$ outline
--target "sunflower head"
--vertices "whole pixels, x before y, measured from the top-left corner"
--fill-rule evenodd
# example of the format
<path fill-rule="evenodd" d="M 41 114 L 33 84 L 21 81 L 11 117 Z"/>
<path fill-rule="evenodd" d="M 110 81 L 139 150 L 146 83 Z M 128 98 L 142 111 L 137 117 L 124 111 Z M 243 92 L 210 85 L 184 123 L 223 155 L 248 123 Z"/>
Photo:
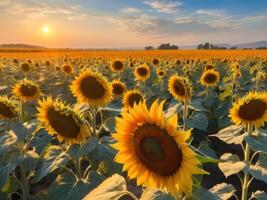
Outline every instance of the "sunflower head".
<path fill-rule="evenodd" d="M 159 59 L 155 58 L 153 58 L 152 61 L 153 65 L 157 65 L 156 66 L 160 63 Z"/>
<path fill-rule="evenodd" d="M 168 85 L 168 89 L 171 95 L 178 101 L 185 101 L 189 100 L 192 96 L 192 87 L 190 82 L 188 78 L 183 77 L 176 75 L 174 75 L 170 77 Z"/>
<path fill-rule="evenodd" d="M 46 62 L 45 60 L 45 66 L 49 67 L 50 65 L 51 67 L 51 62 L 47 60 Z"/>
<path fill-rule="evenodd" d="M 116 72 L 120 72 L 123 71 L 124 67 L 125 67 L 124 63 L 120 60 L 115 60 L 111 63 L 111 67 L 110 65 L 112 71 Z"/>
<path fill-rule="evenodd" d="M 66 65 L 63 65 L 62 70 L 63 68 L 63 72 L 67 75 L 73 74 L 74 70 L 72 65 L 68 64 L 64 64 Z"/>
<path fill-rule="evenodd" d="M 205 70 L 210 70 L 215 69 L 215 66 L 211 64 L 205 66 Z"/>
<path fill-rule="evenodd" d="M 25 102 L 27 102 L 32 101 L 37 99 L 41 96 L 41 92 L 39 87 L 34 81 L 26 79 L 23 79 L 15 84 L 12 91 L 15 96 L 19 99 L 20 99 Z"/>
<path fill-rule="evenodd" d="M 216 86 L 220 79 L 220 75 L 218 71 L 211 69 L 213 70 L 208 70 L 204 71 L 200 79 L 200 83 L 204 86 L 211 87 Z"/>
<path fill-rule="evenodd" d="M 135 90 L 130 90 L 125 93 L 123 97 L 123 103 L 125 110 L 133 108 L 134 104 L 137 104 L 141 102 L 145 101 L 145 99 L 141 92 L 138 90 L 133 89 Z"/>
<path fill-rule="evenodd" d="M 18 102 L 15 101 L 8 98 L 9 97 L 4 96 L 0 96 L 0 120 L 7 119 L 11 119 L 17 117 L 18 115 L 19 110 L 18 109 Z"/>
<path fill-rule="evenodd" d="M 165 70 L 161 69 L 158 69 L 157 72 L 158 77 L 162 78 L 162 76 L 163 78 L 165 74 Z"/>
<path fill-rule="evenodd" d="M 111 83 L 112 89 L 112 93 L 114 97 L 120 97 L 125 93 L 126 89 L 126 85 L 122 82 L 119 80 L 113 80 Z"/>
<path fill-rule="evenodd" d="M 258 71 L 256 75 L 256 79 L 261 80 L 266 80 L 267 78 L 267 73 L 263 71 L 259 70 L 261 71 Z"/>
<path fill-rule="evenodd" d="M 106 79 L 101 75 L 97 73 L 95 73 L 90 70 L 84 70 L 78 75 L 72 83 L 70 87 L 71 91 L 72 91 L 73 95 L 77 97 L 78 101 L 83 103 L 87 103 L 92 106 L 101 106 L 105 105 L 111 101 L 112 97 L 112 90 L 110 85 Z"/>
<path fill-rule="evenodd" d="M 70 144 L 77 143 L 82 143 L 86 141 L 86 139 L 89 135 L 89 131 L 84 118 L 82 114 L 77 110 L 72 109 L 69 105 L 64 104 L 63 102 L 58 99 L 53 99 L 50 97 L 39 101 L 39 106 L 37 109 L 39 113 L 37 115 L 37 119 L 42 123 L 43 123 L 48 133 L 52 135 L 56 135 L 60 142 L 64 141 Z"/>
<path fill-rule="evenodd" d="M 142 65 L 140 66 L 135 68 L 134 73 L 136 80 L 142 81 L 146 81 L 150 76 L 150 70 L 148 66 L 146 65 Z"/>
<path fill-rule="evenodd" d="M 28 72 L 32 69 L 31 68 L 29 63 L 22 63 L 21 66 L 21 70 L 24 72 Z"/>
<path fill-rule="evenodd" d="M 19 62 L 17 59 L 13 59 L 13 63 L 16 64 L 20 63 Z"/>
<path fill-rule="evenodd" d="M 231 119 L 234 123 L 238 125 L 241 124 L 245 126 L 249 124 L 254 126 L 257 127 L 263 126 L 266 121 L 267 123 L 267 93 L 265 92 L 261 93 L 251 92 L 244 97 L 240 99 L 235 102 L 230 110 L 230 114 L 229 115 Z"/>
<path fill-rule="evenodd" d="M 116 162 L 123 164 L 123 170 L 128 172 L 128 176 L 132 179 L 136 179 L 138 185 L 142 185 L 146 187 L 152 187 L 162 189 L 177 195 L 177 193 L 190 195 L 192 191 L 192 174 L 202 174 L 206 172 L 199 168 L 200 162 L 196 157 L 196 154 L 191 149 L 186 142 L 190 136 L 190 131 L 183 131 L 177 130 L 177 126 L 178 122 L 176 114 L 168 118 L 164 117 L 163 106 L 164 102 L 158 103 L 156 100 L 148 111 L 145 101 L 135 105 L 129 112 L 123 111 L 120 118 L 116 118 L 116 133 L 112 135 L 117 142 L 112 146 L 119 151 L 118 152 L 115 158 Z"/>

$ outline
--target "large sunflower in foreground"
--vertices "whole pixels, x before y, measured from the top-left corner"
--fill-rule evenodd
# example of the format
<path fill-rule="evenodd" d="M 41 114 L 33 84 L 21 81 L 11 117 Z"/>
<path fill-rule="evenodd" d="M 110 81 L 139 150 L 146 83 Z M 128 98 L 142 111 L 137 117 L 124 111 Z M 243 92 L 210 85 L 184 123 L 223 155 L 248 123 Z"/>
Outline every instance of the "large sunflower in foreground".
<path fill-rule="evenodd" d="M 244 97 L 238 100 L 234 103 L 232 108 L 230 110 L 230 116 L 233 122 L 236 124 L 248 125 L 249 124 L 253 125 L 257 127 L 263 126 L 266 121 L 267 123 L 267 93 L 265 92 L 261 93 L 251 92 Z"/>
<path fill-rule="evenodd" d="M 136 67 L 134 71 L 134 73 L 136 80 L 142 81 L 146 81 L 150 76 L 150 70 L 148 66 L 146 65 L 142 65 L 137 67 Z"/>
<path fill-rule="evenodd" d="M 12 100 L 5 96 L 0 96 L 0 120 L 6 119 L 10 119 L 14 118 L 18 116 L 18 102 Z"/>
<path fill-rule="evenodd" d="M 88 128 L 85 124 L 84 118 L 82 114 L 77 110 L 73 110 L 70 106 L 65 104 L 61 101 L 57 99 L 53 100 L 50 96 L 47 99 L 39 100 L 39 107 L 36 109 L 40 112 L 37 115 L 37 119 L 42 123 L 44 123 L 46 129 L 50 135 L 56 135 L 60 142 L 64 141 L 70 144 L 77 143 L 81 143 L 85 142 L 87 137 L 89 134 Z"/>
<path fill-rule="evenodd" d="M 129 90 L 124 94 L 123 99 L 123 103 L 124 107 L 126 110 L 132 108 L 133 108 L 134 104 L 137 104 L 145 100 L 144 96 L 139 90 L 133 89 L 135 90 Z"/>
<path fill-rule="evenodd" d="M 97 73 L 95 73 L 90 70 L 85 70 L 78 75 L 72 83 L 70 87 L 71 90 L 74 96 L 76 96 L 79 102 L 83 103 L 87 103 L 92 106 L 101 106 L 106 104 L 110 102 L 112 97 L 112 90 L 110 85 L 106 79 L 101 75 Z"/>
<path fill-rule="evenodd" d="M 220 75 L 219 72 L 213 69 L 209 70 L 204 71 L 200 79 L 200 83 L 204 86 L 211 87 L 216 86 L 220 79 Z"/>
<path fill-rule="evenodd" d="M 119 151 L 118 152 L 115 158 L 116 162 L 123 164 L 123 170 L 128 172 L 128 176 L 132 179 L 136 179 L 138 185 L 142 185 L 146 187 L 154 187 L 163 189 L 176 195 L 179 193 L 183 193 L 190 195 L 192 191 L 192 174 L 202 174 L 206 172 L 199 168 L 200 162 L 196 157 L 196 153 L 192 151 L 186 142 L 190 135 L 190 131 L 183 131 L 177 130 L 177 113 L 166 120 L 163 110 L 163 101 L 159 104 L 156 100 L 149 110 L 144 102 L 141 102 L 128 112 L 126 111 L 121 113 L 122 118 L 116 118 L 116 133 L 112 136 L 118 141 L 112 146 Z"/>
<path fill-rule="evenodd" d="M 185 101 L 189 100 L 192 96 L 192 87 L 190 82 L 187 78 L 176 75 L 174 75 L 170 77 L 168 85 L 168 89 L 171 95 L 178 101 L 180 100 Z"/>
<path fill-rule="evenodd" d="M 20 99 L 25 102 L 27 102 L 31 101 L 36 100 L 40 97 L 41 93 L 39 86 L 33 81 L 32 80 L 24 79 L 15 84 L 12 91 L 15 96 L 19 99 Z"/>
<path fill-rule="evenodd" d="M 113 80 L 111 83 L 112 89 L 112 93 L 114 97 L 119 97 L 123 95 L 125 93 L 126 89 L 126 85 L 122 82 L 119 80 Z"/>

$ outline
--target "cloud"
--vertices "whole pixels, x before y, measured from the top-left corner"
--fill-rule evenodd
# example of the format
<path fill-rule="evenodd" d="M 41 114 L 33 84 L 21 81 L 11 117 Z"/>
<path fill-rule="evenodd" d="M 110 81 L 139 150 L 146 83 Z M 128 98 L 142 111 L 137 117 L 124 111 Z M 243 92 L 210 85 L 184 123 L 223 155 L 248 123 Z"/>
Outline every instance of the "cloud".
<path fill-rule="evenodd" d="M 201 15 L 214 16 L 220 16 L 218 17 L 223 16 L 224 16 L 224 14 L 222 10 L 213 10 L 199 9 L 201 10 L 197 10 L 196 13 L 197 14 Z"/>
<path fill-rule="evenodd" d="M 122 13 L 131 14 L 141 13 L 142 11 L 143 10 L 133 7 L 128 7 L 121 10 Z"/>
<path fill-rule="evenodd" d="M 152 8 L 158 12 L 170 14 L 177 12 L 179 7 L 183 4 L 182 3 L 178 1 L 155 0 L 150 0 L 152 1 L 145 1 L 144 3 Z"/>

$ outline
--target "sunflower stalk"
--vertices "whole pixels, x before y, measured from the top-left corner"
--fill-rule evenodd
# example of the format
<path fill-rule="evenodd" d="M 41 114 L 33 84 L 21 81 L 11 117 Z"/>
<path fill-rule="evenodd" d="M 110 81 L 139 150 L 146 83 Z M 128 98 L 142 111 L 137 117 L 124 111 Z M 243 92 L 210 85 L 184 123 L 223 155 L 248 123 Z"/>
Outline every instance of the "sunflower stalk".
<path fill-rule="evenodd" d="M 81 166 L 81 160 L 82 159 L 78 158 L 74 160 L 76 170 L 76 174 L 79 181 L 80 180 L 82 179 Z"/>
<path fill-rule="evenodd" d="M 249 180 L 250 176 L 248 172 L 244 172 L 244 177 L 242 185 L 242 198 L 240 199 L 245 200 L 249 199 L 247 198 L 248 194 L 248 189 L 250 182 Z M 250 164 L 250 148 L 248 144 L 246 143 L 244 155 L 244 161 L 249 164 Z M 253 126 L 250 124 L 248 124 L 247 129 L 248 134 L 251 135 L 253 131 Z"/>
<path fill-rule="evenodd" d="M 26 178 L 26 174 L 23 166 L 20 166 L 20 174 L 21 184 L 21 188 L 22 192 L 23 200 L 27 200 L 29 199 L 29 195 L 28 190 L 29 192 L 28 187 L 28 183 Z"/>
<path fill-rule="evenodd" d="M 188 113 L 188 102 L 186 99 L 184 102 L 183 117 L 183 130 L 186 131 L 187 129 L 187 122 L 186 124 Z"/>

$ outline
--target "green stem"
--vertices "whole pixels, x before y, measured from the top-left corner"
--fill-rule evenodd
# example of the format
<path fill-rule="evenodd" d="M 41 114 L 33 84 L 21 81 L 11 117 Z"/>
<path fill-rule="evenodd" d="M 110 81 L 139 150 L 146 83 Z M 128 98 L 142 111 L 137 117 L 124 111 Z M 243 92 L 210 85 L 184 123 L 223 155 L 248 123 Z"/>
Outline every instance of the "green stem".
<path fill-rule="evenodd" d="M 76 160 L 75 158 L 75 163 L 76 173 L 78 180 L 81 180 L 82 179 L 81 168 L 81 161 L 78 157 Z"/>
<path fill-rule="evenodd" d="M 188 114 L 188 101 L 185 100 L 184 102 L 183 117 L 183 124 L 184 122 L 183 126 L 183 130 L 186 131 L 187 130 L 187 126 L 186 122 Z"/>
<path fill-rule="evenodd" d="M 92 107 L 92 121 L 93 135 L 94 137 L 98 135 L 97 134 L 96 131 L 97 133 L 96 128 L 96 108 L 94 107 Z"/>
<path fill-rule="evenodd" d="M 29 199 L 28 190 L 28 184 L 26 178 L 26 174 L 24 169 L 23 166 L 20 166 L 20 174 L 21 184 L 21 188 L 22 192 L 23 200 L 27 200 Z"/>
<path fill-rule="evenodd" d="M 248 195 L 249 180 L 250 176 L 249 173 L 245 172 L 244 173 L 244 177 L 242 187 L 242 198 L 240 199 L 245 200 L 246 200 L 249 198 L 247 197 Z M 249 163 L 250 161 L 250 148 L 248 144 L 246 142 L 245 146 L 244 159 L 245 162 Z M 248 134 L 251 135 L 252 133 L 252 127 L 253 129 L 252 125 L 249 124 L 247 128 Z"/>

